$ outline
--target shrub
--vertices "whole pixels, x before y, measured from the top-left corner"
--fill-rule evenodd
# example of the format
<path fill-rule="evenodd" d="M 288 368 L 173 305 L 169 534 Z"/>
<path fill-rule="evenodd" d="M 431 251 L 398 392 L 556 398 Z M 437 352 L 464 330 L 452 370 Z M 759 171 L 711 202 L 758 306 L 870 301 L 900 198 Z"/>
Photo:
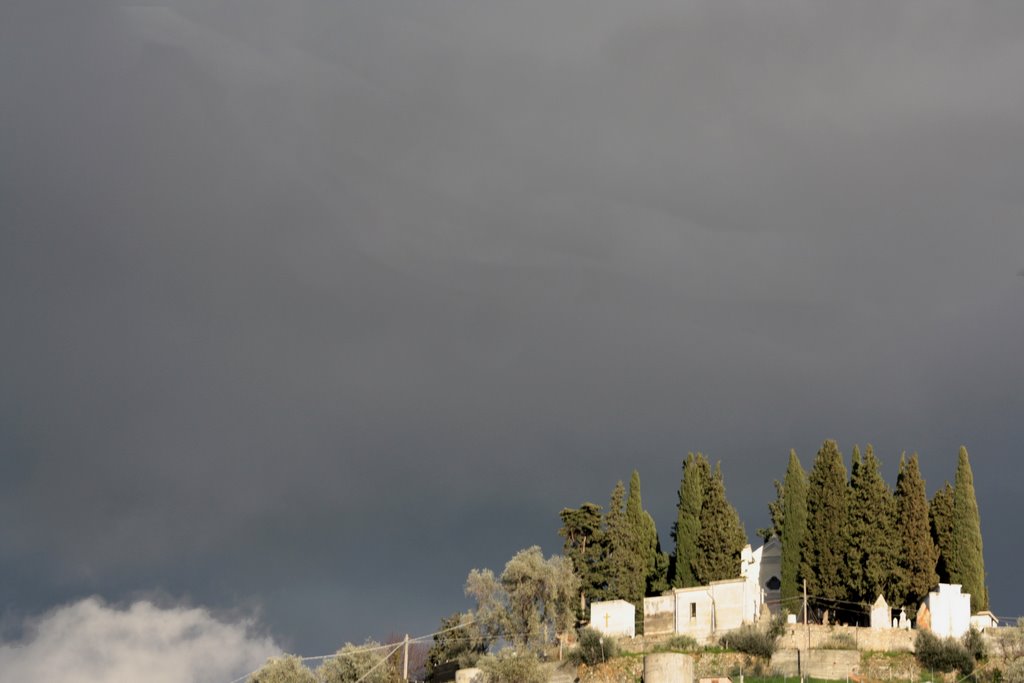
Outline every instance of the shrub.
<path fill-rule="evenodd" d="M 593 666 L 617 655 L 617 648 L 615 640 L 611 638 L 604 638 L 602 634 L 594 629 L 587 627 L 580 629 L 578 645 L 569 655 L 572 662 Z"/>
<path fill-rule="evenodd" d="M 723 635 L 719 640 L 720 645 L 728 649 L 755 656 L 770 657 L 775 651 L 777 643 L 777 638 L 751 625 L 746 625 Z"/>
<path fill-rule="evenodd" d="M 545 683 L 546 677 L 536 656 L 530 653 L 518 654 L 509 649 L 505 649 L 496 655 L 487 655 L 478 660 L 477 665 L 485 674 L 489 683 Z"/>
<path fill-rule="evenodd" d="M 984 660 L 987 654 L 986 645 L 981 633 L 977 628 L 971 626 L 969 630 L 963 637 L 963 645 L 976 662 L 980 662 Z"/>
<path fill-rule="evenodd" d="M 953 638 L 940 639 L 928 631 L 919 631 L 915 641 L 915 656 L 920 665 L 926 669 L 945 673 L 956 670 L 965 675 L 970 674 L 974 668 L 974 659 L 963 643 Z"/>
<path fill-rule="evenodd" d="M 1003 678 L 1004 683 L 1024 683 L 1024 659 L 1018 659 L 1009 664 L 1004 673 Z"/>
<path fill-rule="evenodd" d="M 698 645 L 695 639 L 686 635 L 678 635 L 656 645 L 653 649 L 656 652 L 692 652 L 698 649 Z"/>

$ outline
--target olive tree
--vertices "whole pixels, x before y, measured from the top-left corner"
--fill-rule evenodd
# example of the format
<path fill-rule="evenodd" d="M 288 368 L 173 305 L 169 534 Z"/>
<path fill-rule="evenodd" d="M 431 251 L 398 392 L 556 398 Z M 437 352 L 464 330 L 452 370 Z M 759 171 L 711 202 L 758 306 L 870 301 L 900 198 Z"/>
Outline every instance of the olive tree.
<path fill-rule="evenodd" d="M 318 683 L 315 674 L 303 664 L 301 659 L 295 655 L 286 655 L 269 659 L 263 667 L 249 676 L 248 683 Z"/>

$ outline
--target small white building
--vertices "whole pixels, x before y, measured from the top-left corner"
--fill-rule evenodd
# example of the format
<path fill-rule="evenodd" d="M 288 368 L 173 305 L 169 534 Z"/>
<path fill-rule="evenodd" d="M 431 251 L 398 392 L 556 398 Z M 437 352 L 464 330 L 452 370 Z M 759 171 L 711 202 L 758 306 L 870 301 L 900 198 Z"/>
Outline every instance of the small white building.
<path fill-rule="evenodd" d="M 610 636 L 627 636 L 631 638 L 635 637 L 635 619 L 636 607 L 631 603 L 621 600 L 591 602 L 590 628 Z"/>
<path fill-rule="evenodd" d="M 930 614 L 930 627 L 934 634 L 941 637 L 962 637 L 969 629 L 971 624 L 970 595 L 961 592 L 962 586 L 958 584 L 945 584 L 939 583 L 937 591 L 930 592 L 924 602 Z"/>
<path fill-rule="evenodd" d="M 988 628 L 998 627 L 999 622 L 996 616 L 990 611 L 984 610 L 970 617 L 970 625 L 980 631 L 984 631 Z"/>
<path fill-rule="evenodd" d="M 687 635 L 702 643 L 710 642 L 720 635 L 748 623 L 754 623 L 758 615 L 761 603 L 760 590 L 743 577 L 713 582 L 709 585 L 675 589 L 665 595 L 648 598 L 644 602 L 645 635 L 667 634 Z"/>
<path fill-rule="evenodd" d="M 747 624 L 755 623 L 766 605 L 778 606 L 781 570 L 781 544 L 776 537 L 755 551 L 748 545 L 742 550 L 737 578 L 713 582 L 709 585 L 674 589 L 659 596 L 644 599 L 644 634 L 649 635 L 687 635 L 702 643 L 711 642 L 721 634 Z"/>

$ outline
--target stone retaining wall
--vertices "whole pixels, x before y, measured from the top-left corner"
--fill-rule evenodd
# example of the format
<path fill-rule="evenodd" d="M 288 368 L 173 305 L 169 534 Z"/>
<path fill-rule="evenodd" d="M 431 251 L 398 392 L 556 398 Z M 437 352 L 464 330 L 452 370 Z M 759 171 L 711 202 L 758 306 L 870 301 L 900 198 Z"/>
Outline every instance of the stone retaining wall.
<path fill-rule="evenodd" d="M 797 676 L 802 668 L 802 674 L 810 677 L 837 680 L 843 679 L 850 675 L 859 673 L 861 657 L 860 652 L 855 650 L 813 650 L 800 652 L 790 649 L 777 651 L 771 658 L 771 669 L 773 673 L 788 676 Z"/>
<path fill-rule="evenodd" d="M 787 625 L 784 633 L 779 642 L 779 649 L 797 649 L 804 650 L 808 648 L 808 630 L 810 634 L 810 650 L 825 648 L 838 636 L 849 641 L 857 650 L 868 651 L 913 651 L 917 630 L 875 629 L 860 627 L 810 624 L 809 628 L 801 624 Z"/>

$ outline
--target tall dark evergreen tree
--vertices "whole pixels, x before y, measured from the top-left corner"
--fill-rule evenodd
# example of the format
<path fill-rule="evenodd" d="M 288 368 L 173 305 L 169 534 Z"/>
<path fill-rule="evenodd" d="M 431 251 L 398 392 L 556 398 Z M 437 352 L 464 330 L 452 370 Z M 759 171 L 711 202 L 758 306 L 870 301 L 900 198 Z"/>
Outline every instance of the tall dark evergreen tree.
<path fill-rule="evenodd" d="M 895 536 L 899 542 L 896 554 L 898 570 L 894 573 L 890 594 L 886 596 L 893 606 L 902 605 L 913 615 L 917 607 L 938 582 L 938 577 L 935 571 L 937 552 L 929 528 L 928 505 L 925 486 L 918 464 L 918 457 L 915 452 L 907 462 L 905 455 L 901 458 L 895 493 Z"/>
<path fill-rule="evenodd" d="M 649 522 L 649 528 L 653 531 L 656 544 L 655 548 L 653 568 L 647 579 L 647 588 L 646 593 L 648 596 L 655 595 L 659 595 L 670 588 L 668 580 L 668 574 L 670 562 L 668 553 L 663 551 L 660 542 L 660 536 L 657 532 L 653 518 L 645 510 L 645 514 Z"/>
<path fill-rule="evenodd" d="M 630 551 L 625 563 L 626 567 L 620 587 L 623 591 L 620 597 L 631 602 L 636 606 L 637 632 L 642 634 L 643 622 L 643 599 L 647 593 L 648 586 L 658 582 L 657 572 L 659 565 L 658 557 L 659 553 L 656 527 L 653 519 L 647 511 L 643 509 L 639 473 L 634 469 L 631 477 L 625 509 L 625 520 L 628 531 L 627 541 Z"/>
<path fill-rule="evenodd" d="M 648 575 L 653 572 L 657 540 L 656 530 L 652 518 L 643 510 L 639 474 L 635 469 L 632 474 L 629 486 L 625 513 L 630 551 L 628 578 L 624 585 L 626 592 L 620 597 L 638 604 L 641 616 L 643 609 L 642 600 L 645 595 Z"/>
<path fill-rule="evenodd" d="M 848 503 L 847 498 L 847 475 L 842 456 L 834 440 L 826 440 L 817 454 L 808 479 L 807 508 L 807 529 L 802 543 L 801 564 L 801 576 L 806 579 L 809 593 L 816 598 L 817 603 L 833 610 L 845 600 L 848 592 L 846 563 Z"/>
<path fill-rule="evenodd" d="M 740 554 L 747 542 L 746 533 L 735 509 L 727 500 L 720 463 L 712 475 L 707 477 L 704 489 L 704 500 L 700 520 L 700 529 L 697 539 L 697 555 L 694 564 L 695 576 L 700 585 L 705 585 L 712 581 L 739 577 L 740 568 Z"/>
<path fill-rule="evenodd" d="M 677 520 L 671 532 L 675 546 L 671 563 L 671 573 L 670 582 L 673 587 L 689 587 L 698 585 L 694 569 L 697 552 L 696 542 L 700 529 L 700 519 L 704 498 L 704 478 L 711 472 L 706 459 L 701 453 L 689 453 L 683 465 L 683 474 L 678 495 Z"/>
<path fill-rule="evenodd" d="M 625 512 L 623 508 L 625 500 L 625 487 L 622 481 L 618 481 L 613 490 L 605 518 L 606 566 L 605 573 L 607 581 L 606 598 L 624 598 L 628 593 L 628 589 L 631 561 L 631 546 Z"/>
<path fill-rule="evenodd" d="M 795 612 L 795 599 L 801 590 L 798 584 L 800 577 L 801 546 L 807 529 L 807 476 L 800 463 L 795 450 L 791 450 L 785 477 L 781 489 L 782 500 L 781 529 L 781 579 L 780 596 L 783 608 Z"/>
<path fill-rule="evenodd" d="M 774 536 L 781 538 L 784 524 L 784 505 L 785 491 L 784 484 L 776 479 L 773 483 L 776 491 L 776 499 L 768 503 L 770 523 L 769 527 L 759 528 L 756 534 L 766 543 Z"/>
<path fill-rule="evenodd" d="M 959 453 L 955 480 L 951 554 L 947 564 L 951 580 L 962 585 L 964 592 L 970 593 L 972 613 L 989 608 L 985 576 L 980 518 L 973 483 L 973 476 L 966 448 L 961 446 Z"/>
<path fill-rule="evenodd" d="M 580 616 L 585 615 L 588 602 L 602 598 L 606 587 L 605 566 L 601 506 L 587 502 L 576 508 L 564 508 L 560 514 L 562 525 L 558 533 L 565 539 L 563 547 L 564 553 L 572 562 L 581 585 Z"/>
<path fill-rule="evenodd" d="M 937 490 L 932 499 L 929 509 L 929 518 L 932 537 L 938 552 L 938 558 L 936 570 L 940 581 L 944 583 L 950 583 L 948 560 L 952 552 L 952 537 L 954 502 L 954 491 L 948 480 L 943 487 Z"/>
<path fill-rule="evenodd" d="M 893 526 L 895 513 L 893 495 L 880 473 L 879 464 L 872 447 L 868 445 L 863 460 L 856 445 L 853 452 L 849 493 L 847 575 L 849 601 L 859 603 L 866 608 L 891 587 L 896 568 L 896 539 Z"/>

